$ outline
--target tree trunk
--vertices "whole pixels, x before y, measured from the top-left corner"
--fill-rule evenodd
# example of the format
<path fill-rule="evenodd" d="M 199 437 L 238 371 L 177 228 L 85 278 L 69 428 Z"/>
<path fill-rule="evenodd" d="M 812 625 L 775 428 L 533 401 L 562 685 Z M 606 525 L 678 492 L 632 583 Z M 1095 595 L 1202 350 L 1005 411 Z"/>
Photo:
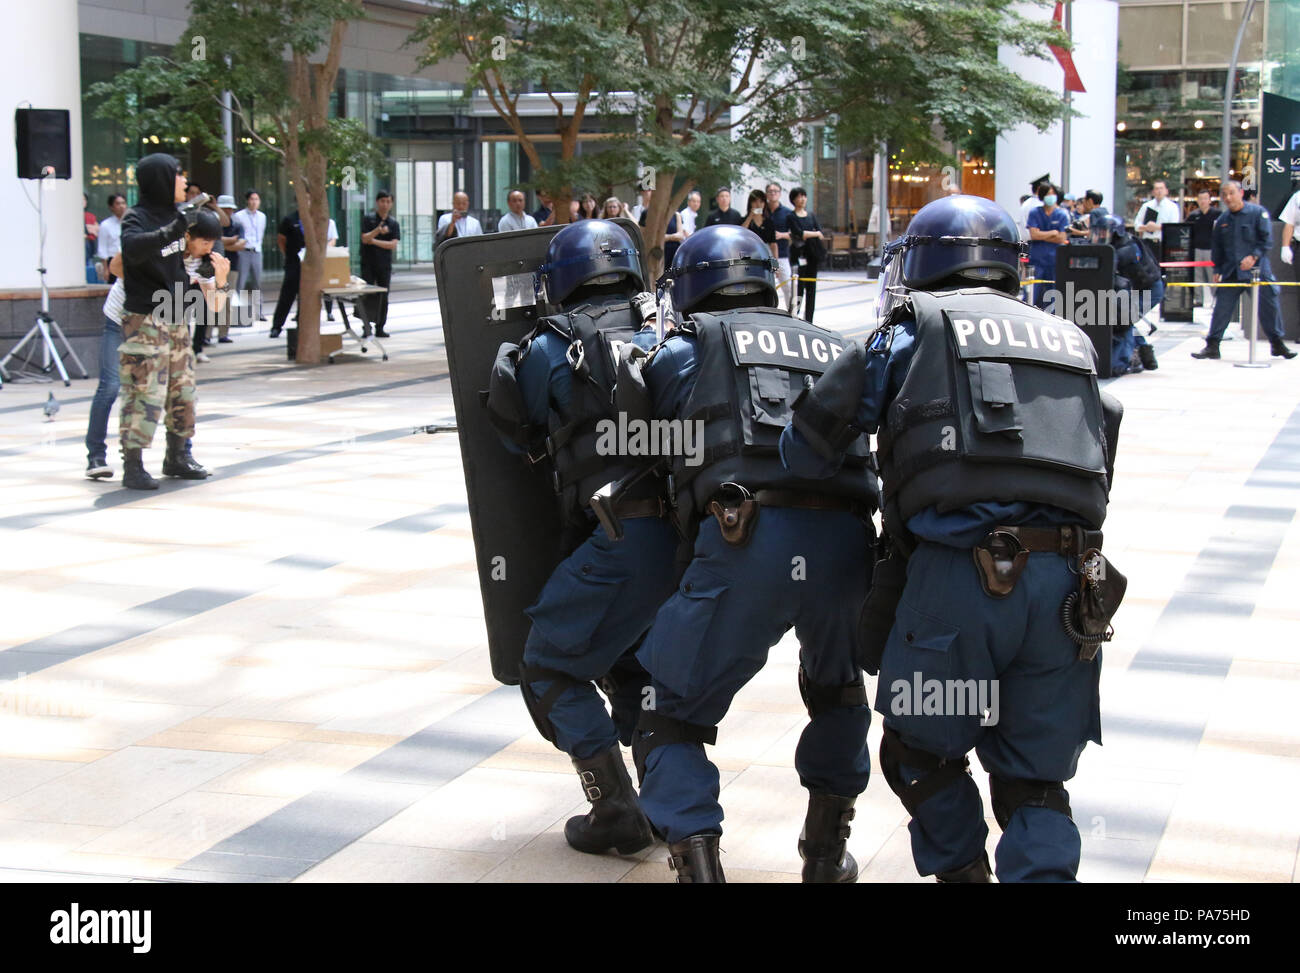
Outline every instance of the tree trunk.
<path fill-rule="evenodd" d="M 666 189 L 658 189 L 652 194 L 650 204 L 645 215 L 644 242 L 648 252 L 652 281 L 657 280 L 665 270 L 664 255 L 665 236 L 670 219 L 682 204 L 693 183 L 689 182 L 675 192 L 670 192 Z M 656 174 L 656 184 L 660 187 L 671 187 L 676 183 L 677 170 L 658 170 Z"/>

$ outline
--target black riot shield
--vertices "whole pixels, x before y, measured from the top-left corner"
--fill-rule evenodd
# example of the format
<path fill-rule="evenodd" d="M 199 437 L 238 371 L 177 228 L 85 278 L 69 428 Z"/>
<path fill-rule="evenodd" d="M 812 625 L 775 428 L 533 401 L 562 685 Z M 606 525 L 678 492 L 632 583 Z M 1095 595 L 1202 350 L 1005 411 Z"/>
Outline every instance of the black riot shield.
<path fill-rule="evenodd" d="M 525 613 L 561 559 L 562 526 L 548 459 L 536 464 L 506 449 L 481 402 L 500 344 L 519 341 L 541 317 L 557 309 L 535 305 L 533 271 L 543 263 L 551 237 L 563 227 L 557 226 L 453 239 L 440 244 L 435 254 L 435 271 L 493 673 L 503 684 L 516 685 L 530 623 Z M 620 218 L 615 221 L 631 235 L 641 256 L 644 278 L 649 281 L 648 261 L 637 224 Z"/>

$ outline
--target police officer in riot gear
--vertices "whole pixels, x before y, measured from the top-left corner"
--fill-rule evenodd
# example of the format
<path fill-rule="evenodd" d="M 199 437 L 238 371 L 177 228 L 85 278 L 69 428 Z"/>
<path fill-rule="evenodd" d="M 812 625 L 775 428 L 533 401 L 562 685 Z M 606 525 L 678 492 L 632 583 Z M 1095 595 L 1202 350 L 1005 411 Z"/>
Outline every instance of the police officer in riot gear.
<path fill-rule="evenodd" d="M 870 717 L 862 674 L 854 652 L 857 613 L 868 588 L 870 571 L 864 553 L 874 541 L 870 517 L 878 502 L 865 448 L 855 447 L 834 477 L 814 482 L 788 473 L 779 463 L 778 440 L 797 395 L 844 349 L 839 336 L 779 311 L 773 261 L 759 237 L 738 226 L 704 227 L 683 242 L 661 284 L 670 283 L 674 307 L 689 317 L 646 359 L 626 359 L 616 389 L 620 407 L 643 408 L 657 419 L 680 420 L 702 431 L 702 450 L 672 456 L 671 469 L 679 525 L 695 537 L 693 556 L 676 592 L 663 606 L 637 655 L 653 677 L 651 705 L 644 707 L 633 746 L 645 812 L 669 844 L 670 862 L 680 882 L 721 882 L 719 774 L 705 753 L 735 695 L 764 665 L 769 651 L 793 626 L 801 643 L 800 687 L 811 718 L 796 750 L 796 769 L 810 797 L 800 848 L 805 882 L 853 882 L 858 868 L 845 847 L 856 799 L 867 783 L 871 765 L 866 740 Z"/>
<path fill-rule="evenodd" d="M 631 652 L 673 587 L 674 552 L 679 539 L 667 515 L 662 478 L 650 470 L 613 500 L 612 511 L 621 524 L 622 540 L 614 541 L 596 523 L 587 502 L 602 485 L 628 477 L 638 459 L 602 454 L 598 425 L 613 416 L 612 392 L 619 346 L 631 343 L 647 350 L 658 340 L 654 328 L 642 322 L 654 313 L 653 297 L 645 292 L 637 250 L 627 232 L 614 223 L 594 219 L 566 226 L 550 242 L 546 262 L 537 273 L 539 293 L 560 312 L 545 318 L 517 345 L 502 345 L 486 401 L 490 419 L 508 446 L 537 462 L 549 462 L 572 552 L 560 563 L 527 613 L 533 624 L 524 646 L 520 680 L 526 704 L 542 736 L 571 757 L 592 810 L 567 822 L 564 835 L 571 846 L 582 852 L 631 854 L 654 840 L 624 765 L 619 739 L 628 744 L 648 679 Z M 613 718 L 592 684 L 598 681 L 612 702 Z M 503 516 L 525 516 L 525 511 L 506 511 Z"/>
<path fill-rule="evenodd" d="M 912 816 L 910 831 L 917 870 L 942 882 L 990 882 L 983 806 L 966 757 L 973 748 L 990 776 L 993 811 L 1003 833 L 995 857 L 1000 881 L 1072 881 L 1078 869 L 1080 842 L 1065 787 L 1088 740 L 1099 743 L 1099 652 L 1123 589 L 1123 578 L 1099 554 L 1119 421 L 1120 405 L 1099 392 L 1091 343 L 1075 325 L 1017 301 L 1019 234 L 1014 218 L 988 199 L 957 195 L 926 204 L 887 253 L 881 323 L 865 348 L 866 363 L 846 350 L 797 407 L 781 441 L 783 461 L 792 471 L 815 477 L 838 473 L 846 447 L 877 431 L 885 529 L 901 552 L 876 564 L 872 604 L 863 619 L 864 652 L 880 651 L 876 708 L 885 718 L 880 770 Z M 902 593 L 894 605 L 875 601 L 893 584 Z M 881 646 L 864 637 L 870 632 L 888 633 Z"/>
<path fill-rule="evenodd" d="M 1117 305 L 1128 314 L 1115 321 L 1112 336 L 1112 375 L 1158 369 L 1158 364 L 1153 348 L 1135 326 L 1163 298 L 1164 286 L 1158 265 L 1136 238 L 1128 234 L 1122 219 L 1107 214 L 1098 223 L 1106 234 L 1106 240 L 1115 250 L 1115 271 L 1114 286 L 1116 293 L 1127 292 L 1127 299 Z"/>

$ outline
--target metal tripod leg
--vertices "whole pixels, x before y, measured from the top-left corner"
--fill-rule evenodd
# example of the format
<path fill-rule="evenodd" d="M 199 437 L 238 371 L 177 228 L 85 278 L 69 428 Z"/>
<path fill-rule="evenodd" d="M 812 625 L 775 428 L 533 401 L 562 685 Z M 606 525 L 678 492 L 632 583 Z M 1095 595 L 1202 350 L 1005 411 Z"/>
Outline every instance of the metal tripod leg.
<path fill-rule="evenodd" d="M 80 370 L 82 378 L 88 378 L 88 373 L 53 317 L 48 319 L 42 314 L 38 314 L 36 323 L 0 362 L 0 374 L 8 378 L 7 364 L 32 338 L 39 338 L 44 361 L 42 371 L 48 371 L 53 364 L 56 368 L 65 386 L 70 386 L 70 379 L 49 330 L 51 324 L 69 355 Z M 30 364 L 30 355 L 27 360 Z"/>

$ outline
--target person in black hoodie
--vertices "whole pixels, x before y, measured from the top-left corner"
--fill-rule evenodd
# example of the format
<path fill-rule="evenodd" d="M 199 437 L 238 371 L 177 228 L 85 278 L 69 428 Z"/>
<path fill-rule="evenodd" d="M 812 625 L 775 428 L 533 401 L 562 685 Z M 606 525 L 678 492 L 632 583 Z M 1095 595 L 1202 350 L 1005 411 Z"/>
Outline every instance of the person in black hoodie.
<path fill-rule="evenodd" d="M 177 204 L 185 200 L 186 179 L 176 158 L 166 154 L 151 154 L 135 166 L 140 201 L 122 220 L 122 250 L 125 292 L 119 360 L 121 381 L 121 416 L 120 439 L 124 466 L 123 485 L 129 489 L 156 490 L 159 483 L 143 468 L 142 449 L 150 447 L 158 421 L 165 411 L 167 449 L 163 464 L 163 475 L 188 479 L 205 479 L 209 473 L 193 459 L 189 444 L 195 428 L 195 400 L 192 353 L 185 312 L 197 301 L 210 299 L 191 279 L 184 265 L 187 229 L 198 220 L 199 210 L 178 211 Z M 218 255 L 212 257 L 214 288 L 227 289 L 228 262 Z M 165 398 L 157 393 L 165 387 Z"/>

